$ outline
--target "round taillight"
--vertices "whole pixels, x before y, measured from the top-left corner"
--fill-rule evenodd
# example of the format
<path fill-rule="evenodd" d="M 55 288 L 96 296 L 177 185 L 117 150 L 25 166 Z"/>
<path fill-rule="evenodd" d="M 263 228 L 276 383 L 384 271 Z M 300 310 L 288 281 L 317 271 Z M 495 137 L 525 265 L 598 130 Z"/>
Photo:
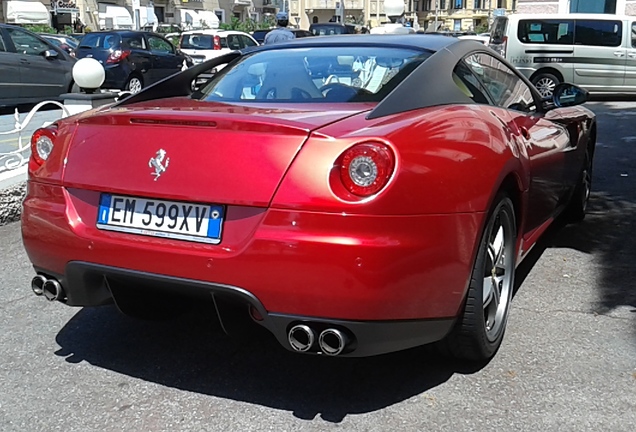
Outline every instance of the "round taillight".
<path fill-rule="evenodd" d="M 395 159 L 392 150 L 384 144 L 378 143 L 362 143 L 354 146 L 348 149 L 342 154 L 340 168 L 340 177 L 343 184 L 348 191 L 353 194 L 362 197 L 367 197 L 377 193 L 387 184 L 393 173 L 395 165 Z"/>
<path fill-rule="evenodd" d="M 37 165 L 42 165 L 49 157 L 54 147 L 55 129 L 51 127 L 46 128 L 42 128 L 35 131 L 31 139 L 31 153 L 33 158 Z"/>

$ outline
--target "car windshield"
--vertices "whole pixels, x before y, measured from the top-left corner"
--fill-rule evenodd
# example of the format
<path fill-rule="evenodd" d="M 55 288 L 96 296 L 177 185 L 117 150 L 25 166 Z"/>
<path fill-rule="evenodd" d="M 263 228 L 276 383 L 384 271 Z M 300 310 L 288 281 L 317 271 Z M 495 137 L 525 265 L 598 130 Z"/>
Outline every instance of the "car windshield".
<path fill-rule="evenodd" d="M 376 102 L 381 100 L 420 64 L 430 56 L 432 52 L 409 49 L 350 46 L 331 46 L 333 47 L 289 48 L 282 50 L 259 51 L 241 58 L 238 62 L 221 70 L 205 87 L 193 94 L 193 98 L 209 101 L 305 102 Z"/>

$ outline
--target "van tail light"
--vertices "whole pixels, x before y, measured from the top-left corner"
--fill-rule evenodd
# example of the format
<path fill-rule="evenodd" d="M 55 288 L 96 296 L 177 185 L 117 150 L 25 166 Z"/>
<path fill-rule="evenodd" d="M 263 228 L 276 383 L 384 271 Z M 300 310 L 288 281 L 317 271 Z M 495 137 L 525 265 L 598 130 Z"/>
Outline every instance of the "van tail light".
<path fill-rule="evenodd" d="M 507 48 L 507 44 L 508 38 L 509 37 L 505 36 L 502 38 L 502 42 L 500 51 L 500 55 L 505 58 L 506 56 Z"/>
<path fill-rule="evenodd" d="M 37 129 L 32 136 L 31 141 L 31 157 L 29 163 L 29 167 L 31 170 L 35 170 L 43 165 L 49 157 L 55 145 L 57 134 L 57 126 L 53 125 L 44 128 Z"/>
<path fill-rule="evenodd" d="M 219 36 L 217 35 L 215 35 L 213 39 L 213 49 L 216 50 L 221 50 L 221 40 Z"/>
<path fill-rule="evenodd" d="M 129 50 L 114 50 L 108 57 L 106 61 L 106 64 L 113 64 L 118 63 L 122 61 L 128 57 L 131 53 L 131 51 Z"/>
<path fill-rule="evenodd" d="M 354 145 L 341 154 L 338 160 L 340 179 L 345 189 L 350 193 L 359 197 L 369 197 L 379 192 L 386 186 L 394 172 L 395 166 L 395 157 L 393 152 L 386 144 L 375 142 L 369 142 Z"/>

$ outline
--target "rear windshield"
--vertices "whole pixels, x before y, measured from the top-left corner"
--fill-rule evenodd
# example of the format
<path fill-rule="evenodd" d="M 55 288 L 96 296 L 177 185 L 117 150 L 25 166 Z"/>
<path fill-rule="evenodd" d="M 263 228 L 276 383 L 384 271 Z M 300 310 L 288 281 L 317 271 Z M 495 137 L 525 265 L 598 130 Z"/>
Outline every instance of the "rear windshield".
<path fill-rule="evenodd" d="M 102 49 L 117 49 L 120 47 L 121 41 L 120 35 L 115 33 L 89 33 L 83 37 L 80 43 L 80 47 L 84 47 Z"/>
<path fill-rule="evenodd" d="M 201 90 L 193 94 L 192 98 L 209 101 L 245 101 L 281 103 L 292 102 L 376 102 L 381 100 L 420 64 L 430 56 L 431 52 L 400 48 L 386 48 L 335 46 L 336 47 L 296 48 L 257 52 L 242 58 L 235 64 L 225 67 Z"/>
<path fill-rule="evenodd" d="M 180 49 L 210 50 L 214 49 L 214 41 L 215 35 L 203 34 L 185 34 L 181 36 L 180 45 Z M 220 43 L 221 48 L 227 48 L 227 42 L 225 37 L 219 37 Z"/>
<path fill-rule="evenodd" d="M 312 25 L 309 30 L 314 36 L 327 35 L 347 34 L 349 33 L 348 29 L 344 26 L 336 25 Z"/>

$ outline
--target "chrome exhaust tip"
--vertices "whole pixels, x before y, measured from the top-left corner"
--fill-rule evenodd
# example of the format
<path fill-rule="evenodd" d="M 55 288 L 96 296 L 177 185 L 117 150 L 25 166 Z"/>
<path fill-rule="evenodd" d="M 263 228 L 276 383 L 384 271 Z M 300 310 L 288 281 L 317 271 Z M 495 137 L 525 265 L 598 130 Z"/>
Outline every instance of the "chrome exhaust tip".
<path fill-rule="evenodd" d="M 314 343 L 315 338 L 315 334 L 313 330 L 308 326 L 303 324 L 299 324 L 291 328 L 288 334 L 288 341 L 293 350 L 299 352 L 307 352 L 311 348 Z"/>
<path fill-rule="evenodd" d="M 53 279 L 47 279 L 45 283 L 43 284 L 42 288 L 43 294 L 47 300 L 52 301 L 61 300 L 63 296 L 63 291 L 60 283 Z"/>
<path fill-rule="evenodd" d="M 32 290 L 36 296 L 40 296 L 43 295 L 43 287 L 47 280 L 45 276 L 39 275 L 38 275 L 33 278 L 31 282 L 31 286 Z"/>
<path fill-rule="evenodd" d="M 349 338 L 341 330 L 330 328 L 321 332 L 319 336 L 319 346 L 323 353 L 329 356 L 337 356 L 343 352 L 349 342 Z"/>

